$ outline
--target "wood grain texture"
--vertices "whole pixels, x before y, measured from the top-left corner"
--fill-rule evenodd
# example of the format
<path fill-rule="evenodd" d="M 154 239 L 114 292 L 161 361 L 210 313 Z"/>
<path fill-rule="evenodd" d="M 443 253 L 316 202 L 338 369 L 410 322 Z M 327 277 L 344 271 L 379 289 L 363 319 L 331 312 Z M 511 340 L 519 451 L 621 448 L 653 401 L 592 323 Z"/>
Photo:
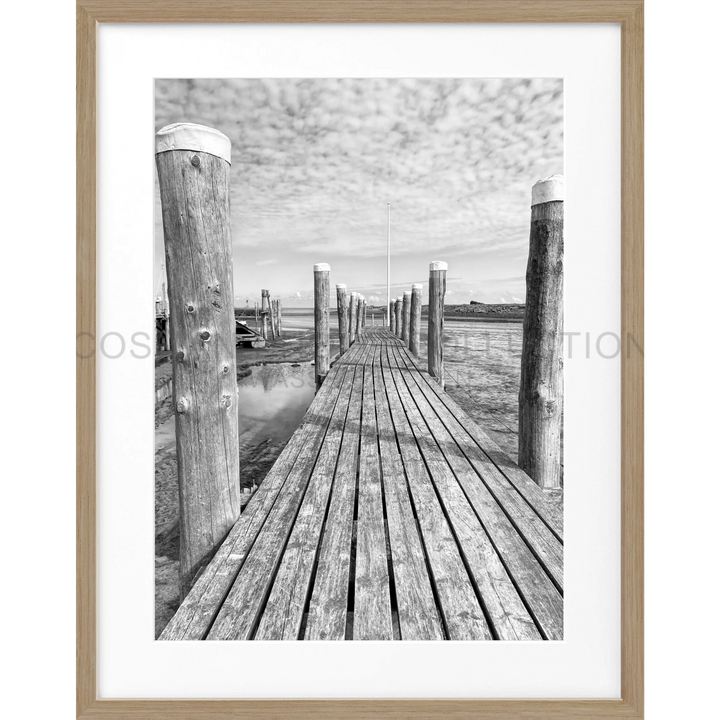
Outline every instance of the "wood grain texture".
<path fill-rule="evenodd" d="M 460 420 L 449 412 L 432 390 L 431 383 L 425 382 L 418 372 L 410 372 L 414 386 L 419 392 L 416 396 L 418 403 L 428 411 L 433 410 L 428 416 L 427 423 L 453 439 L 457 448 L 451 444 L 448 450 L 467 473 L 471 466 L 481 479 L 484 486 L 532 551 L 545 566 L 556 585 L 562 590 L 563 584 L 563 544 L 532 507 L 507 480 L 481 450 L 466 429 L 467 416 L 463 414 Z M 472 483 L 476 489 L 480 487 L 477 483 Z"/>
<path fill-rule="evenodd" d="M 405 367 L 407 372 L 396 374 L 396 385 L 412 430 L 432 476 L 431 480 L 450 522 L 470 574 L 492 625 L 493 636 L 501 640 L 539 640 L 541 636 L 504 566 L 501 559 L 469 502 L 454 478 L 453 474 L 424 419 L 413 394 L 417 389 L 409 373 L 414 371 L 403 362 L 402 353 L 395 348 L 395 359 L 399 367 Z M 433 502 L 431 497 L 424 505 Z"/>
<path fill-rule="evenodd" d="M 376 412 L 378 440 L 382 470 L 388 531 L 401 640 L 443 640 L 444 634 L 441 619 L 436 607 L 425 558 L 425 550 L 419 534 L 408 490 L 407 482 L 412 471 L 404 465 L 398 448 L 403 440 L 396 435 L 388 395 L 388 382 L 392 383 L 392 378 L 381 371 L 381 356 L 384 348 L 378 346 L 374 365 L 369 372 L 375 387 L 373 406 Z"/>
<path fill-rule="evenodd" d="M 259 640 L 298 640 L 316 560 L 319 543 L 338 462 L 355 373 L 350 366 L 346 371 L 327 431 L 287 544 L 255 637 Z"/>
<path fill-rule="evenodd" d="M 401 325 L 401 339 L 409 346 L 410 320 L 410 308 L 412 295 L 410 291 L 403 292 L 403 297 L 401 311 L 402 324 Z"/>
<path fill-rule="evenodd" d="M 331 412 L 343 376 L 336 372 L 316 396 L 307 412 L 301 427 L 292 437 L 222 545 L 177 612 L 160 636 L 160 640 L 199 640 L 205 637 L 217 613 L 217 609 L 227 595 L 245 561 L 249 552 L 295 465 L 300 462 L 303 449 L 315 442 L 318 434 L 322 431 L 323 419 Z"/>
<path fill-rule="evenodd" d="M 155 720 L 208 717 L 217 720 L 296 718 L 300 720 L 337 718 L 481 718 L 497 720 L 531 717 L 538 720 L 643 718 L 643 357 L 627 338 L 643 348 L 643 0 L 532 0 L 470 0 L 405 2 L 401 0 L 281 1 L 267 5 L 252 0 L 164 2 L 160 0 L 81 0 L 77 7 L 77 327 L 78 336 L 77 391 L 77 715 L 82 718 Z M 381 700 L 98 700 L 96 678 L 96 437 L 95 362 L 82 357 L 82 333 L 95 333 L 96 217 L 97 153 L 96 144 L 96 38 L 97 22 L 613 22 L 622 24 L 622 321 L 624 349 L 622 371 L 622 616 L 621 699 L 555 700 Z"/>
<path fill-rule="evenodd" d="M 329 318 L 330 298 L 330 270 L 315 270 L 314 275 L 314 313 L 315 335 L 315 369 L 316 387 L 320 386 L 324 380 L 330 368 L 330 322 Z"/>
<path fill-rule="evenodd" d="M 471 436 L 482 452 L 495 466 L 542 519 L 559 540 L 563 541 L 563 517 L 562 508 L 552 501 L 517 465 L 473 419 L 466 415 L 457 403 L 447 393 L 442 393 L 436 385 L 429 383 L 425 387 L 433 393 L 456 419 L 462 417 L 464 430 Z M 417 361 L 411 357 L 405 357 L 406 362 L 413 365 L 416 370 L 420 370 Z"/>
<path fill-rule="evenodd" d="M 491 640 L 492 634 L 465 567 L 450 524 L 445 516 L 425 465 L 428 456 L 422 452 L 414 431 L 422 432 L 423 420 L 408 405 L 405 389 L 397 376 L 397 362 L 392 348 L 384 347 L 383 352 L 383 372 L 388 408 L 387 416 L 392 419 L 394 431 L 387 427 L 387 435 L 395 434 L 413 501 L 434 588 L 437 595 L 445 629 L 450 640 Z"/>
<path fill-rule="evenodd" d="M 279 494 L 244 563 L 208 634 L 208 640 L 243 640 L 252 638 L 255 631 L 297 515 L 317 459 L 318 442 L 305 441 L 283 487 L 283 492 Z M 326 410 L 317 416 L 314 424 L 318 438 L 324 438 L 332 415 Z M 337 396 L 338 387 L 333 389 L 331 404 L 333 408 L 339 400 Z"/>
<path fill-rule="evenodd" d="M 170 309 L 171 342 L 177 446 L 180 542 L 180 584 L 182 598 L 187 594 L 198 571 L 214 553 L 240 514 L 239 450 L 232 243 L 230 226 L 229 163 L 215 155 L 192 150 L 173 150 L 156 154 L 161 202 Z"/>
<path fill-rule="evenodd" d="M 526 302 L 523 326 L 523 339 L 519 398 L 518 465 L 542 488 L 561 488 L 563 396 L 562 354 L 563 346 L 563 257 L 564 201 L 553 201 L 534 205 L 531 210 L 531 225 L 526 278 Z"/>
<path fill-rule="evenodd" d="M 417 357 L 420 351 L 420 338 L 421 322 L 422 300 L 422 287 L 413 287 L 411 299 L 410 320 L 409 345 L 410 352 Z"/>
<path fill-rule="evenodd" d="M 429 275 L 428 324 L 428 373 L 437 380 L 440 388 L 444 388 L 443 341 L 444 319 L 444 301 L 446 289 L 446 277 L 447 271 L 443 269 L 437 270 L 431 269 Z"/>
<path fill-rule="evenodd" d="M 356 292 L 351 292 L 348 309 L 349 333 L 349 345 L 352 346 L 356 338 L 357 313 L 358 301 Z"/>
<path fill-rule="evenodd" d="M 364 374 L 358 371 L 354 376 L 351 398 L 340 450 L 335 484 L 327 519 L 327 529 L 323 538 L 308 616 L 305 638 L 309 640 L 344 640 L 346 632 L 355 495 L 357 486 L 357 478 L 363 386 Z"/>
<path fill-rule="evenodd" d="M 537 562 L 532 551 L 532 543 L 520 533 L 503 508 L 489 491 L 483 482 L 478 482 L 478 476 L 463 453 L 455 443 L 453 436 L 443 424 L 424 394 L 418 393 L 413 396 L 420 411 L 444 457 L 476 513 L 493 545 L 503 560 L 506 568 L 516 587 L 535 617 L 538 625 L 547 639 L 563 640 L 563 605 L 561 595 L 548 576 L 538 571 Z M 436 466 L 437 472 L 444 472 L 444 465 L 440 462 Z M 423 379 L 421 384 L 431 384 Z"/>
<path fill-rule="evenodd" d="M 343 355 L 348 350 L 349 346 L 348 326 L 349 318 L 348 320 L 347 290 L 345 286 L 336 286 L 337 306 L 338 329 L 339 335 L 340 355 Z"/>
<path fill-rule="evenodd" d="M 364 367 L 363 410 L 361 421 L 356 564 L 353 640 L 393 640 L 388 562 L 386 551 L 386 536 L 383 505 L 383 481 L 380 463 L 375 414 L 368 411 L 375 403 L 368 400 L 373 396 L 374 390 L 372 370 Z"/>
<path fill-rule="evenodd" d="M 76 714 L 80 716 L 97 701 L 96 663 L 97 643 L 97 563 L 96 542 L 97 500 L 96 470 L 97 466 L 97 400 L 96 391 L 97 371 L 94 344 L 97 334 L 96 268 L 97 256 L 97 118 L 96 109 L 97 87 L 97 24 L 94 15 L 79 5 L 76 9 L 76 71 L 77 75 L 76 98 L 76 284 L 76 331 L 77 335 L 76 366 L 76 689 Z"/>

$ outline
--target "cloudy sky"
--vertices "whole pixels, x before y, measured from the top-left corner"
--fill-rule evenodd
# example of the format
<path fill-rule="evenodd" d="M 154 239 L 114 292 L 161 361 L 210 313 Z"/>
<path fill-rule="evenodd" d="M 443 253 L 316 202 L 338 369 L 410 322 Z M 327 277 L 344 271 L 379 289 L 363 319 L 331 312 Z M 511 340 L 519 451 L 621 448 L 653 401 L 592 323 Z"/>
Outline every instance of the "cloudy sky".
<path fill-rule="evenodd" d="M 391 201 L 391 297 L 395 297 L 414 282 L 426 282 L 431 259 L 449 262 L 447 302 L 523 302 L 530 215 L 530 188 L 539 179 L 563 171 L 562 81 L 557 79 L 317 79 L 225 80 L 160 80 L 156 81 L 156 130 L 170 123 L 185 121 L 209 125 L 225 133 L 232 142 L 231 200 L 236 306 L 259 300 L 261 288 L 267 288 L 287 306 L 312 306 L 312 264 L 330 262 L 332 283 L 344 282 L 377 304 L 385 304 L 386 203 Z M 164 259 L 161 214 L 156 180 L 155 246 L 156 282 Z"/>

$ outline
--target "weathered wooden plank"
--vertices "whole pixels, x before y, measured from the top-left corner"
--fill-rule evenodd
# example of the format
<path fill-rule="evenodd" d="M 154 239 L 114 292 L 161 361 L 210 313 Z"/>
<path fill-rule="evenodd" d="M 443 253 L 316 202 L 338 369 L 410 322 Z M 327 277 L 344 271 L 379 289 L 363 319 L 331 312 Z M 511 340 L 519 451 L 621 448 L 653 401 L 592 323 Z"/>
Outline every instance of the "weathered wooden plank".
<path fill-rule="evenodd" d="M 377 417 L 377 426 L 389 537 L 401 639 L 416 640 L 442 640 L 445 636 L 441 618 L 436 604 L 425 559 L 425 551 L 419 535 L 407 486 L 406 472 L 398 449 L 398 440 L 402 443 L 404 439 L 396 436 L 381 365 L 381 351 L 385 350 L 384 346 L 376 346 L 375 364 L 372 370 L 372 382 L 370 386 L 374 385 L 374 405 Z"/>
<path fill-rule="evenodd" d="M 308 435 L 289 473 L 282 490 L 278 495 L 239 572 L 208 634 L 208 639 L 250 639 L 253 633 L 286 542 L 302 499 L 333 409 L 338 395 L 336 390 L 333 394 L 333 400 L 323 413 L 316 413 L 312 421 L 316 432 Z M 330 373 L 333 378 L 337 373 Z M 342 368 L 342 379 L 345 372 Z"/>
<path fill-rule="evenodd" d="M 203 639 L 240 569 L 258 533 L 262 527 L 302 449 L 309 443 L 313 443 L 320 428 L 321 419 L 330 412 L 336 400 L 343 375 L 331 370 L 328 380 L 311 404 L 301 426 L 292 437 L 252 498 L 211 561 L 160 636 L 159 640 L 194 640 Z"/>
<path fill-rule="evenodd" d="M 518 465 L 514 463 L 474 420 L 468 416 L 450 396 L 436 387 L 434 383 L 426 381 L 426 386 L 456 419 L 460 419 L 467 433 L 486 455 L 522 496 L 562 542 L 564 534 L 562 509 L 535 483 L 527 475 Z M 414 359 L 408 355 L 408 362 L 418 372 L 418 376 L 425 380 L 425 376 Z"/>
<path fill-rule="evenodd" d="M 492 640 L 492 634 L 467 572 L 451 529 L 445 516 L 426 468 L 409 420 L 404 411 L 393 374 L 394 357 L 392 348 L 385 346 L 383 350 L 382 371 L 387 398 L 387 409 L 378 402 L 378 418 L 387 411 L 388 425 L 380 428 L 384 432 L 396 434 L 404 468 L 422 536 L 422 541 L 427 555 L 433 582 L 440 604 L 440 610 L 450 640 Z M 407 524 L 415 531 L 415 524 L 408 520 Z M 397 565 L 393 553 L 393 566 Z"/>
<path fill-rule="evenodd" d="M 539 557 L 558 587 L 563 588 L 563 547 L 561 542 L 525 500 L 489 460 L 468 434 L 460 421 L 450 414 L 440 402 L 433 402 L 429 387 L 424 387 L 425 396 L 433 406 L 437 414 L 458 446 L 484 482 L 488 489 L 535 554 Z M 419 387 L 423 389 L 422 379 L 410 369 Z"/>
<path fill-rule="evenodd" d="M 310 583 L 316 560 L 320 536 L 325 517 L 338 459 L 355 372 L 355 368 L 349 367 L 344 377 L 339 396 L 313 470 L 302 502 L 285 549 L 255 636 L 259 640 L 297 640 L 310 588 Z"/>
<path fill-rule="evenodd" d="M 481 597 L 496 636 L 499 640 L 540 640 L 542 637 L 503 565 L 499 556 L 438 446 L 412 397 L 407 385 L 410 381 L 399 372 L 394 374 L 396 387 L 411 428 L 431 473 L 434 484 Z M 436 509 L 433 505 L 432 519 L 437 513 L 442 517 L 443 511 L 438 504 Z M 425 500 L 425 505 L 431 505 L 431 500 Z M 404 367 L 400 359 L 397 366 Z M 396 359 L 400 352 L 395 348 Z M 416 500 L 416 507 L 420 507 L 420 502 Z M 442 569 L 442 556 L 439 562 Z M 395 415 L 400 416 L 401 409 Z"/>
<path fill-rule="evenodd" d="M 352 391 L 345 423 L 325 530 L 322 537 L 315 581 L 312 593 L 304 639 L 309 640 L 344 640 L 347 621 L 351 551 L 355 497 L 357 480 L 363 386 L 363 372 L 359 369 L 354 375 Z"/>
<path fill-rule="evenodd" d="M 251 546 L 264 523 L 302 449 L 309 443 L 313 443 L 321 427 L 322 418 L 329 414 L 336 400 L 343 375 L 332 369 L 327 381 L 310 406 L 301 426 L 292 437 L 221 546 L 161 635 L 159 640 L 201 640 L 208 630 L 243 563 Z"/>
<path fill-rule="evenodd" d="M 415 382 L 415 390 L 411 393 L 433 436 L 478 516 L 510 575 L 545 637 L 555 640 L 563 639 L 563 605 L 562 596 L 517 529 L 510 521 L 500 505 L 489 491 L 437 415 L 427 398 L 421 390 L 422 385 Z M 417 373 L 409 369 L 408 376 L 414 379 Z"/>
<path fill-rule="evenodd" d="M 372 392 L 372 371 L 366 367 L 364 371 L 363 409 L 361 425 L 356 560 L 353 638 L 359 640 L 393 640 L 390 602 L 389 575 L 386 553 L 385 528 L 383 514 L 382 483 L 373 402 L 369 399 Z M 371 364 L 376 347 L 368 343 L 370 350 L 366 364 Z"/>

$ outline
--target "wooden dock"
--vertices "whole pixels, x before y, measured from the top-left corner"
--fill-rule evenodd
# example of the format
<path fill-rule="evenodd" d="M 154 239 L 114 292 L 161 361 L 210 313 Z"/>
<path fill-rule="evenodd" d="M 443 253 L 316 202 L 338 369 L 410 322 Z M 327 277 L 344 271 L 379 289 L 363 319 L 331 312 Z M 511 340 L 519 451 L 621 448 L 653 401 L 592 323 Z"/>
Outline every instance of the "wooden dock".
<path fill-rule="evenodd" d="M 159 639 L 164 640 L 559 640 L 563 638 L 563 527 L 561 510 L 418 365 L 401 340 L 386 328 L 368 327 L 331 368 L 302 423 Z"/>

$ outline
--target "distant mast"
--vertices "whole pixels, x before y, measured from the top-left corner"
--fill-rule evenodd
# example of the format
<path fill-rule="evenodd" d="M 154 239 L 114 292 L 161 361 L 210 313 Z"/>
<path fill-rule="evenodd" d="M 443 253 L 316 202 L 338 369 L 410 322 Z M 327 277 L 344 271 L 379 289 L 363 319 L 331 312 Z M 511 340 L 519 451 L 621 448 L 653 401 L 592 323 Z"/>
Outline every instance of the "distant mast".
<path fill-rule="evenodd" d="M 390 323 L 390 306 L 391 302 L 390 293 L 390 201 L 387 204 L 387 313 L 386 315 L 388 328 Z"/>

